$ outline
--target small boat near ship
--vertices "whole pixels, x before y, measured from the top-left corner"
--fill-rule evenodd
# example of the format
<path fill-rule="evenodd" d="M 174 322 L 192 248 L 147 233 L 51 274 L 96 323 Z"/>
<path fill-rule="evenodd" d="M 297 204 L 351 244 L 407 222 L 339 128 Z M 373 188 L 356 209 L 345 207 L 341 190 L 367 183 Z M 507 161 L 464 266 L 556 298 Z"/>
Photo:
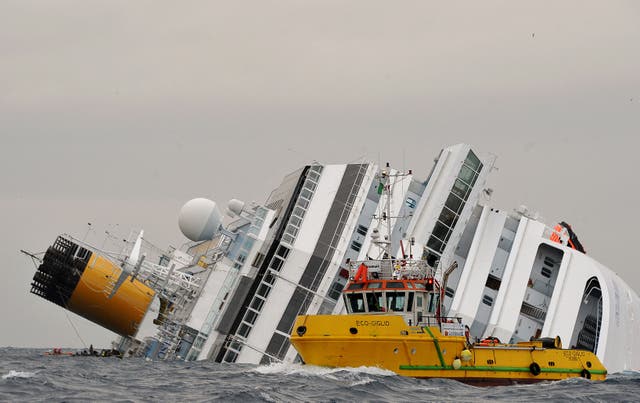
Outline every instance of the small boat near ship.
<path fill-rule="evenodd" d="M 469 327 L 463 324 L 461 318 L 439 316 L 442 290 L 425 261 L 387 260 L 375 262 L 361 262 L 343 294 L 348 315 L 302 315 L 297 318 L 290 340 L 305 364 L 329 367 L 350 367 L 371 366 L 390 370 L 400 375 L 421 378 L 448 378 L 476 385 L 490 385 L 560 380 L 573 377 L 601 380 L 606 378 L 607 371 L 596 355 L 589 351 L 562 348 L 560 337 L 533 339 L 527 342 L 507 344 L 494 337 L 476 341 L 470 340 Z M 369 266 L 375 267 L 377 271 L 369 272 Z"/>
<path fill-rule="evenodd" d="M 43 355 L 48 356 L 64 357 L 73 356 L 76 354 L 68 351 L 64 351 L 60 348 L 54 348 L 49 351 L 44 352 Z"/>
<path fill-rule="evenodd" d="M 44 356 L 65 357 L 110 357 L 123 358 L 122 354 L 119 350 L 115 349 L 93 349 L 92 344 L 89 349 L 85 349 L 78 351 L 73 352 L 69 351 L 65 351 L 61 348 L 53 348 L 50 350 L 43 353 Z"/>

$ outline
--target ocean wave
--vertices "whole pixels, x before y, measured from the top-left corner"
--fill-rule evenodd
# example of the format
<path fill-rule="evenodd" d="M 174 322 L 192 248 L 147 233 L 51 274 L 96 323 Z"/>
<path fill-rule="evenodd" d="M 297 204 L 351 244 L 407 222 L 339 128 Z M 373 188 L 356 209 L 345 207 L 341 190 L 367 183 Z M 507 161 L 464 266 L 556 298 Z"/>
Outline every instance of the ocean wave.
<path fill-rule="evenodd" d="M 626 370 L 619 372 L 610 374 L 610 375 L 614 375 L 633 376 L 639 376 L 640 374 L 640 370 Z"/>
<path fill-rule="evenodd" d="M 249 364 L 224 364 L 205 362 L 158 361 L 150 363 L 140 359 L 117 360 L 87 357 L 79 357 L 61 360 L 43 356 L 33 349 L 13 349 L 0 354 L 0 401 L 66 401 L 70 400 L 89 401 L 238 401 L 242 402 L 337 401 L 440 401 L 448 402 L 471 401 L 509 402 L 518 401 L 637 401 L 640 379 L 638 372 L 629 371 L 622 374 L 614 374 L 602 382 L 576 378 L 553 382 L 504 386 L 472 386 L 449 379 L 420 379 L 405 377 L 374 367 L 346 368 L 329 368 L 298 364 L 253 365 Z"/>
<path fill-rule="evenodd" d="M 387 370 L 377 367 L 368 367 L 364 366 L 358 367 L 350 367 L 332 368 L 301 364 L 274 363 L 267 365 L 260 365 L 253 370 L 261 374 L 275 374 L 290 375 L 313 376 L 325 377 L 337 374 L 365 374 L 377 376 L 399 376 L 392 371 Z"/>
<path fill-rule="evenodd" d="M 2 379 L 21 378 L 30 378 L 35 376 L 36 374 L 35 372 L 23 371 L 19 371 L 11 370 L 6 374 L 2 376 Z"/>

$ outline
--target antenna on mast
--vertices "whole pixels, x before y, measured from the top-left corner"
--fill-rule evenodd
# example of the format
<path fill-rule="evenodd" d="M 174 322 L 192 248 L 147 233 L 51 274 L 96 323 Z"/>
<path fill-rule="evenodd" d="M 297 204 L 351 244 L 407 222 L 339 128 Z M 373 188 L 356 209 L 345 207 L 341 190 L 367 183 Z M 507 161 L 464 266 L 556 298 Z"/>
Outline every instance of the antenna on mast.
<path fill-rule="evenodd" d="M 404 171 L 393 170 L 390 163 L 386 162 L 384 167 L 377 176 L 379 182 L 377 192 L 381 197 L 381 201 L 378 205 L 378 212 L 374 217 L 379 223 L 378 228 L 374 228 L 372 236 L 372 240 L 375 245 L 379 247 L 382 252 L 382 259 L 392 259 L 393 257 L 391 245 L 393 245 L 392 236 L 394 219 L 406 217 L 403 215 L 396 216 L 392 214 L 392 191 L 399 180 L 402 187 L 402 194 L 404 194 L 405 187 L 403 178 L 412 175 L 412 170 Z M 403 250 L 403 258 L 407 258 Z M 402 209 L 396 209 L 399 214 Z M 412 257 L 412 250 L 410 254 Z"/>

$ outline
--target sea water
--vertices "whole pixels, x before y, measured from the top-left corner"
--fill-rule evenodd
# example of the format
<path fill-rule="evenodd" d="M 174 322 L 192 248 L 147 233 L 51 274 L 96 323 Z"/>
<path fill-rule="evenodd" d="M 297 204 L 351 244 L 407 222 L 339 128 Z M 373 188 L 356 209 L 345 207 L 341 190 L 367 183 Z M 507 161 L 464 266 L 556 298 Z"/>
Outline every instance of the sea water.
<path fill-rule="evenodd" d="M 473 387 L 453 380 L 437 379 L 422 380 L 397 376 L 392 372 L 375 368 L 332 369 L 294 364 L 253 365 L 237 364 L 220 364 L 211 362 L 151 361 L 135 358 L 120 359 L 116 358 L 48 356 L 43 355 L 44 350 L 30 349 L 0 348 L 0 401 L 167 401 L 282 402 L 315 401 L 329 402 L 342 401 L 554 401 L 621 401 L 640 402 L 640 372 L 627 372 L 610 375 L 605 382 L 593 382 L 582 378 L 525 385 L 490 387 Z"/>

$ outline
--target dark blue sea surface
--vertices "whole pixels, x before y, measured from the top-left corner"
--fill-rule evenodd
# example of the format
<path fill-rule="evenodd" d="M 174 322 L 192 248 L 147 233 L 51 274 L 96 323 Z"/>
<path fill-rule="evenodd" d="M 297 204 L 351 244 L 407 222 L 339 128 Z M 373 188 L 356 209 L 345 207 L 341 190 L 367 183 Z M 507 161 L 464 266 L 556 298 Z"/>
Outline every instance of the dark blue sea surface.
<path fill-rule="evenodd" d="M 605 382 L 593 382 L 580 378 L 556 382 L 545 382 L 536 384 L 492 387 L 476 387 L 445 379 L 423 380 L 401 377 L 387 371 L 374 368 L 332 369 L 292 364 L 257 365 L 223 364 L 208 362 L 163 361 L 151 362 L 136 358 L 125 359 L 90 357 L 52 357 L 43 355 L 44 350 L 30 349 L 0 348 L 0 401 L 203 401 L 282 402 L 305 401 L 584 401 L 621 401 L 640 402 L 640 372 L 613 373 Z"/>

